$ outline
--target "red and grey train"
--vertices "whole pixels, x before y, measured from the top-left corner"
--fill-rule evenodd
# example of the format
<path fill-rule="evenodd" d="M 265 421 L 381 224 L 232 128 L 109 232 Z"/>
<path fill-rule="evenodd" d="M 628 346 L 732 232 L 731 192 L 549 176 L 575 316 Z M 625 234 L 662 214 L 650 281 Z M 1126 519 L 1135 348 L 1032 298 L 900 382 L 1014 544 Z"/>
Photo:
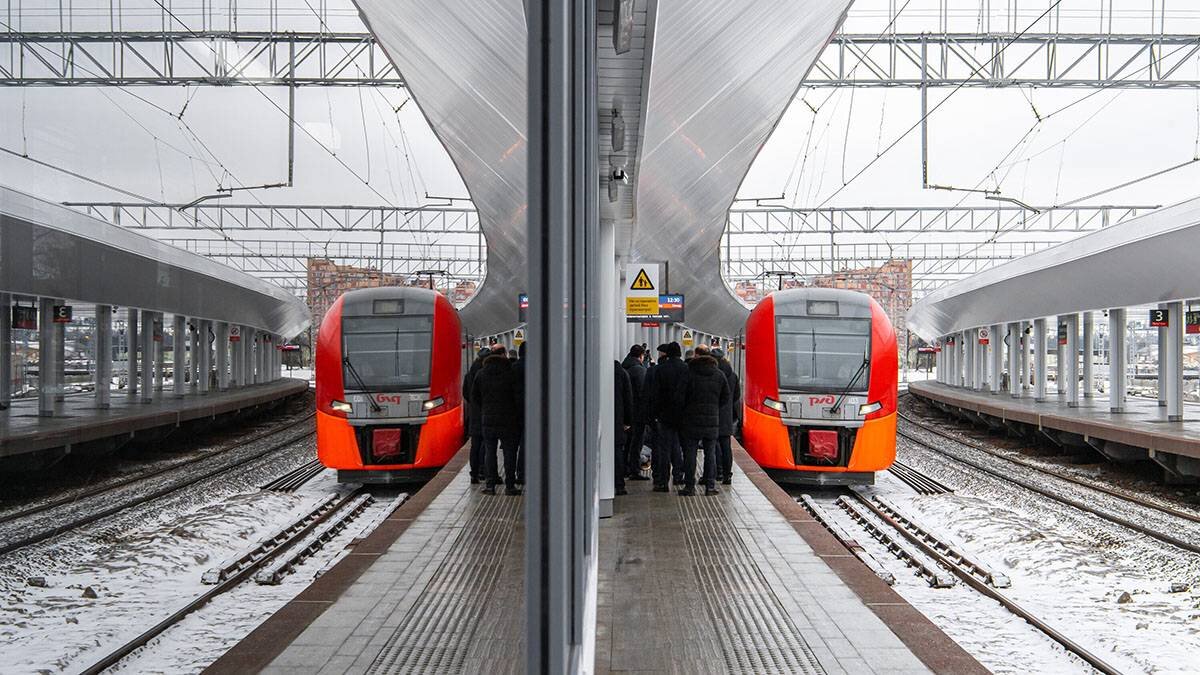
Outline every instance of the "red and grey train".
<path fill-rule="evenodd" d="M 463 401 L 461 396 L 463 331 L 457 311 L 445 297 L 431 290 L 406 287 L 385 287 L 350 291 L 341 296 L 326 313 L 319 331 L 316 359 L 317 454 L 323 465 L 337 470 L 339 482 L 389 483 L 426 480 L 447 464 L 464 441 Z"/>
<path fill-rule="evenodd" d="M 881 306 L 868 295 L 847 290 L 810 288 L 776 291 L 757 304 L 748 317 L 745 332 L 745 374 L 743 410 L 743 445 L 751 456 L 778 482 L 825 485 L 872 484 L 875 472 L 886 470 L 895 460 L 898 371 L 897 341 L 893 326 Z"/>

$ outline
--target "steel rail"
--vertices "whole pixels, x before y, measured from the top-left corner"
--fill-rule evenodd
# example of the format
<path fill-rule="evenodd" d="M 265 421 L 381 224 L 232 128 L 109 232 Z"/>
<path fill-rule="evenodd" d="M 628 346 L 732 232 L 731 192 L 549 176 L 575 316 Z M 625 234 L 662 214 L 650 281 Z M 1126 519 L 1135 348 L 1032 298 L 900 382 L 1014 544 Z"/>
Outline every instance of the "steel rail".
<path fill-rule="evenodd" d="M 131 653 L 145 645 L 188 615 L 206 604 L 214 598 L 230 590 L 238 585 L 275 556 L 289 548 L 353 499 L 357 491 L 345 494 L 332 508 L 325 509 L 315 518 L 311 518 L 309 513 L 304 515 L 298 520 L 308 520 L 307 525 L 295 531 L 283 541 L 274 546 L 268 553 L 246 563 L 219 583 L 149 629 L 81 671 L 83 675 L 96 675 L 115 665 Z"/>
<path fill-rule="evenodd" d="M 210 458 L 224 454 L 295 427 L 298 422 L 289 421 L 250 437 L 239 439 L 237 443 L 227 447 L 207 452 L 199 456 L 146 472 L 131 476 L 75 494 L 24 509 L 0 515 L 0 524 L 9 522 L 51 510 L 60 506 L 77 502 L 143 480 L 149 479 Z M 314 417 L 316 412 L 307 414 L 300 422 L 302 423 Z"/>
<path fill-rule="evenodd" d="M 837 505 L 842 509 L 872 536 L 883 544 L 895 556 L 911 567 L 934 588 L 951 588 L 955 583 L 953 579 L 940 574 L 937 570 L 926 565 L 917 554 L 895 538 L 890 536 L 873 522 L 859 507 L 843 496 L 838 498 Z"/>
<path fill-rule="evenodd" d="M 808 494 L 803 494 L 799 499 L 819 523 L 825 527 L 844 547 L 852 553 L 867 567 L 889 586 L 895 585 L 895 578 L 893 574 L 885 569 L 868 551 L 843 528 L 832 520 L 827 511 Z"/>
<path fill-rule="evenodd" d="M 1097 491 L 1138 505 L 1193 522 L 1200 523 L 1200 516 L 1164 505 L 1133 495 L 1129 494 L 1049 468 L 1039 466 L 1019 458 L 1011 457 L 976 442 L 958 437 L 923 423 L 901 412 L 899 416 L 906 421 L 924 430 L 947 439 L 1032 470 L 1052 476 L 1079 486 Z"/>
<path fill-rule="evenodd" d="M 279 556 L 274 557 L 274 561 L 268 566 L 260 567 L 254 577 L 255 583 L 259 585 L 276 585 L 287 574 L 303 561 L 315 553 L 340 532 L 369 505 L 375 501 L 371 494 L 361 494 L 347 506 L 340 510 L 336 518 L 327 519 L 324 525 L 290 550 Z"/>
<path fill-rule="evenodd" d="M 260 490 L 269 490 L 281 492 L 293 492 L 304 484 L 323 471 L 325 467 L 318 459 L 314 459 L 293 469 L 287 473 L 261 486 Z"/>
<path fill-rule="evenodd" d="M 180 483 L 166 486 L 122 503 L 118 503 L 71 522 L 53 526 L 29 537 L 0 545 L 0 555 L 4 555 L 98 521 L 103 518 L 119 512 L 154 500 L 237 468 L 314 435 L 316 431 L 306 431 L 274 444 L 264 450 L 227 465 L 215 468 L 191 477 Z"/>
<path fill-rule="evenodd" d="M 965 583 L 982 594 L 998 602 L 1011 612 L 1024 620 L 1099 671 L 1108 675 L 1120 675 L 1121 672 L 1028 611 L 1007 596 L 978 578 L 967 568 L 911 532 L 863 495 L 855 492 L 856 496 L 865 507 L 918 547 L 926 554 L 947 568 Z"/>

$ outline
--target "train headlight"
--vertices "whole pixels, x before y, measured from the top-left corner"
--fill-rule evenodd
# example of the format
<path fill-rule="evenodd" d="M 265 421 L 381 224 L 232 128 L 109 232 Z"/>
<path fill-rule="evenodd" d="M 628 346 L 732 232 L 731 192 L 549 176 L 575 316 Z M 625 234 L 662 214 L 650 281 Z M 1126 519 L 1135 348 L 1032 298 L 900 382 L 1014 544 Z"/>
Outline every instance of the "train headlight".
<path fill-rule="evenodd" d="M 353 405 L 344 401 L 334 400 L 330 403 L 333 410 L 349 414 L 353 412 Z"/>
<path fill-rule="evenodd" d="M 860 405 L 859 410 L 859 414 L 864 416 L 878 411 L 882 408 L 882 404 L 878 402 L 869 403 Z"/>
<path fill-rule="evenodd" d="M 786 403 L 766 397 L 763 401 L 764 406 L 785 414 L 787 411 L 787 407 Z"/>
<path fill-rule="evenodd" d="M 424 410 L 429 411 L 441 406 L 445 403 L 444 397 L 437 397 L 430 400 L 424 401 L 423 406 Z"/>

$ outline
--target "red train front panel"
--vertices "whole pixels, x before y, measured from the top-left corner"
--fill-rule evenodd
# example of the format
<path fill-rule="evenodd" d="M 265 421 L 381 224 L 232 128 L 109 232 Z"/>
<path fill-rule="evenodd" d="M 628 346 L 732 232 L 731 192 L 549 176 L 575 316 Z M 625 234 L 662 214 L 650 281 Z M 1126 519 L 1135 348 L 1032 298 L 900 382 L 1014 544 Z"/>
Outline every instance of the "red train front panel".
<path fill-rule="evenodd" d="M 461 387 L 461 324 L 456 310 L 443 295 L 426 289 L 393 287 L 356 290 L 342 295 L 327 312 L 319 331 L 316 359 L 318 457 L 325 466 L 338 469 L 339 480 L 357 482 L 390 482 L 426 479 L 446 464 L 463 444 L 464 432 Z"/>
<path fill-rule="evenodd" d="M 746 326 L 743 444 L 751 456 L 778 481 L 828 485 L 871 484 L 875 473 L 889 468 L 895 458 L 898 357 L 894 328 L 880 305 L 864 293 L 832 289 L 796 289 L 776 292 L 759 303 L 751 313 Z"/>

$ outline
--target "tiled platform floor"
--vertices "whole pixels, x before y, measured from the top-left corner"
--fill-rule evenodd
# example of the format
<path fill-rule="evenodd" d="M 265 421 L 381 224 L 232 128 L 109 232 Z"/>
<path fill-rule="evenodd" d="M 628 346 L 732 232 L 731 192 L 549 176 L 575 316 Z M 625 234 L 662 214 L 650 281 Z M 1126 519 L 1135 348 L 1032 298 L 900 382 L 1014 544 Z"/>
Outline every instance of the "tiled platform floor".
<path fill-rule="evenodd" d="M 1107 398 L 1099 395 L 1091 399 L 1082 399 L 1079 408 L 1068 407 L 1064 399 L 1051 392 L 1045 402 L 1038 403 L 1031 397 L 1014 398 L 1007 393 L 993 394 L 953 387 L 934 381 L 909 383 L 909 391 L 915 395 L 999 418 L 1118 443 L 1135 448 L 1142 448 L 1200 458 L 1200 410 L 1193 406 L 1185 406 L 1183 422 L 1167 422 L 1164 410 L 1155 400 L 1131 396 L 1126 402 L 1126 412 L 1112 414 Z"/>
<path fill-rule="evenodd" d="M 123 391 L 113 390 L 111 397 L 111 408 L 97 409 L 92 395 L 68 395 L 62 403 L 62 416 L 38 417 L 37 399 L 17 399 L 9 409 L 0 411 L 0 456 L 16 455 L 134 433 L 140 431 L 218 415 L 269 402 L 304 392 L 309 387 L 306 381 L 286 378 L 274 382 L 233 389 L 223 392 L 213 391 L 208 394 L 188 393 L 184 398 L 174 398 L 170 392 L 157 392 L 151 403 L 129 400 Z"/>

